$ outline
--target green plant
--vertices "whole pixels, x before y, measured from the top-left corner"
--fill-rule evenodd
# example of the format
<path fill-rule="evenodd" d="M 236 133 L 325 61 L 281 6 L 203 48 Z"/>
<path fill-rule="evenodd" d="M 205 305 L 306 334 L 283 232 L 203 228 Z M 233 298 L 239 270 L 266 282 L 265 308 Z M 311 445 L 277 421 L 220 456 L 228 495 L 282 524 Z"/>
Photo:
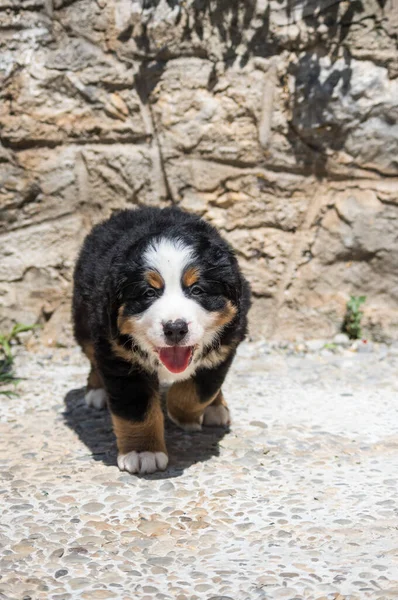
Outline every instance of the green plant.
<path fill-rule="evenodd" d="M 0 394 L 5 395 L 9 397 L 17 395 L 15 391 L 10 389 L 1 389 L 5 386 L 16 386 L 19 380 L 14 374 L 13 369 L 14 357 L 12 351 L 12 347 L 11 343 L 20 333 L 33 330 L 38 325 L 25 325 L 17 323 L 13 328 L 9 334 L 0 334 Z"/>
<path fill-rule="evenodd" d="M 334 350 L 338 347 L 337 344 L 333 343 L 326 343 L 323 347 L 323 349 Z"/>
<path fill-rule="evenodd" d="M 362 333 L 361 326 L 361 322 L 363 315 L 363 311 L 360 310 L 360 307 L 364 304 L 366 300 L 366 296 L 351 296 L 349 301 L 347 302 L 346 313 L 344 321 L 342 330 L 352 339 L 357 339 L 361 338 Z"/>

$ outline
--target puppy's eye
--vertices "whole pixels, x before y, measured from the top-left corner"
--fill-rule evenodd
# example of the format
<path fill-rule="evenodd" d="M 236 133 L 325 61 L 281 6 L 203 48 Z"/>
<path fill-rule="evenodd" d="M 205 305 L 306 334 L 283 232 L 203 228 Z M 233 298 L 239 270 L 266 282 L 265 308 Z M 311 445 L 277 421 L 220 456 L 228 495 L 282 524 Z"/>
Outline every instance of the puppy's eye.
<path fill-rule="evenodd" d="M 156 293 L 154 289 L 151 288 L 147 290 L 144 295 L 147 298 L 152 298 L 156 296 Z"/>
<path fill-rule="evenodd" d="M 191 287 L 190 290 L 191 295 L 198 296 L 202 295 L 204 293 L 202 288 L 200 286 L 196 285 L 195 285 Z"/>

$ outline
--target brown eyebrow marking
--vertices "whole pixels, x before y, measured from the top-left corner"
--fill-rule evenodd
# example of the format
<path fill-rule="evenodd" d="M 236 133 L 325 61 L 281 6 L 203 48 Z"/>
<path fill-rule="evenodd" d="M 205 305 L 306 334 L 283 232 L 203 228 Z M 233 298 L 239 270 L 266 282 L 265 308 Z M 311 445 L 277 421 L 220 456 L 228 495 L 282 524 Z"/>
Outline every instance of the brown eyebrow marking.
<path fill-rule="evenodd" d="M 147 271 L 145 275 L 146 280 L 153 288 L 158 289 L 162 289 L 164 286 L 164 281 L 160 274 L 156 271 Z"/>
<path fill-rule="evenodd" d="M 195 284 L 199 279 L 199 271 L 197 267 L 191 266 L 185 271 L 182 279 L 184 286 L 189 287 Z"/>

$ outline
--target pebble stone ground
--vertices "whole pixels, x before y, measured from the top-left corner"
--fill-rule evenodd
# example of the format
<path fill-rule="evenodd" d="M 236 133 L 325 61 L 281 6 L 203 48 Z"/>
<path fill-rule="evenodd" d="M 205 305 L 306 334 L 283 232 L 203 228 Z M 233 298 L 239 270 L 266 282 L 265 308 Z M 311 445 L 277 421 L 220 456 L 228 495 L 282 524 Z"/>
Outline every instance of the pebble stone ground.
<path fill-rule="evenodd" d="M 189 435 L 167 424 L 167 437 L 172 463 L 165 473 L 136 477 L 117 471 L 115 449 L 108 414 L 87 409 L 82 396 L 88 365 L 78 349 L 56 349 L 38 355 L 20 350 L 16 367 L 23 378 L 20 397 L 0 400 L 0 462 L 1 521 L 0 548 L 0 599 L 105 599 L 242 600 L 273 599 L 388 599 L 398 597 L 398 402 L 398 347 L 358 343 L 355 347 L 335 346 L 316 341 L 304 345 L 271 347 L 265 343 L 244 343 L 225 386 L 234 422 L 230 432 L 215 429 Z"/>

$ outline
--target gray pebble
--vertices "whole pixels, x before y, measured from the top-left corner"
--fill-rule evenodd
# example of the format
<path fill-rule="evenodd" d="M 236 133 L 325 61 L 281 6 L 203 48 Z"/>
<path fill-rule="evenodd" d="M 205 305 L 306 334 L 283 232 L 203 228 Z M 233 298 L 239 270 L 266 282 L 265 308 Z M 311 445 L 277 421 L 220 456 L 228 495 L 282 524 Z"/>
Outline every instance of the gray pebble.
<path fill-rule="evenodd" d="M 57 579 L 62 577 L 68 574 L 68 570 L 66 569 L 60 569 L 56 571 L 54 577 Z"/>

